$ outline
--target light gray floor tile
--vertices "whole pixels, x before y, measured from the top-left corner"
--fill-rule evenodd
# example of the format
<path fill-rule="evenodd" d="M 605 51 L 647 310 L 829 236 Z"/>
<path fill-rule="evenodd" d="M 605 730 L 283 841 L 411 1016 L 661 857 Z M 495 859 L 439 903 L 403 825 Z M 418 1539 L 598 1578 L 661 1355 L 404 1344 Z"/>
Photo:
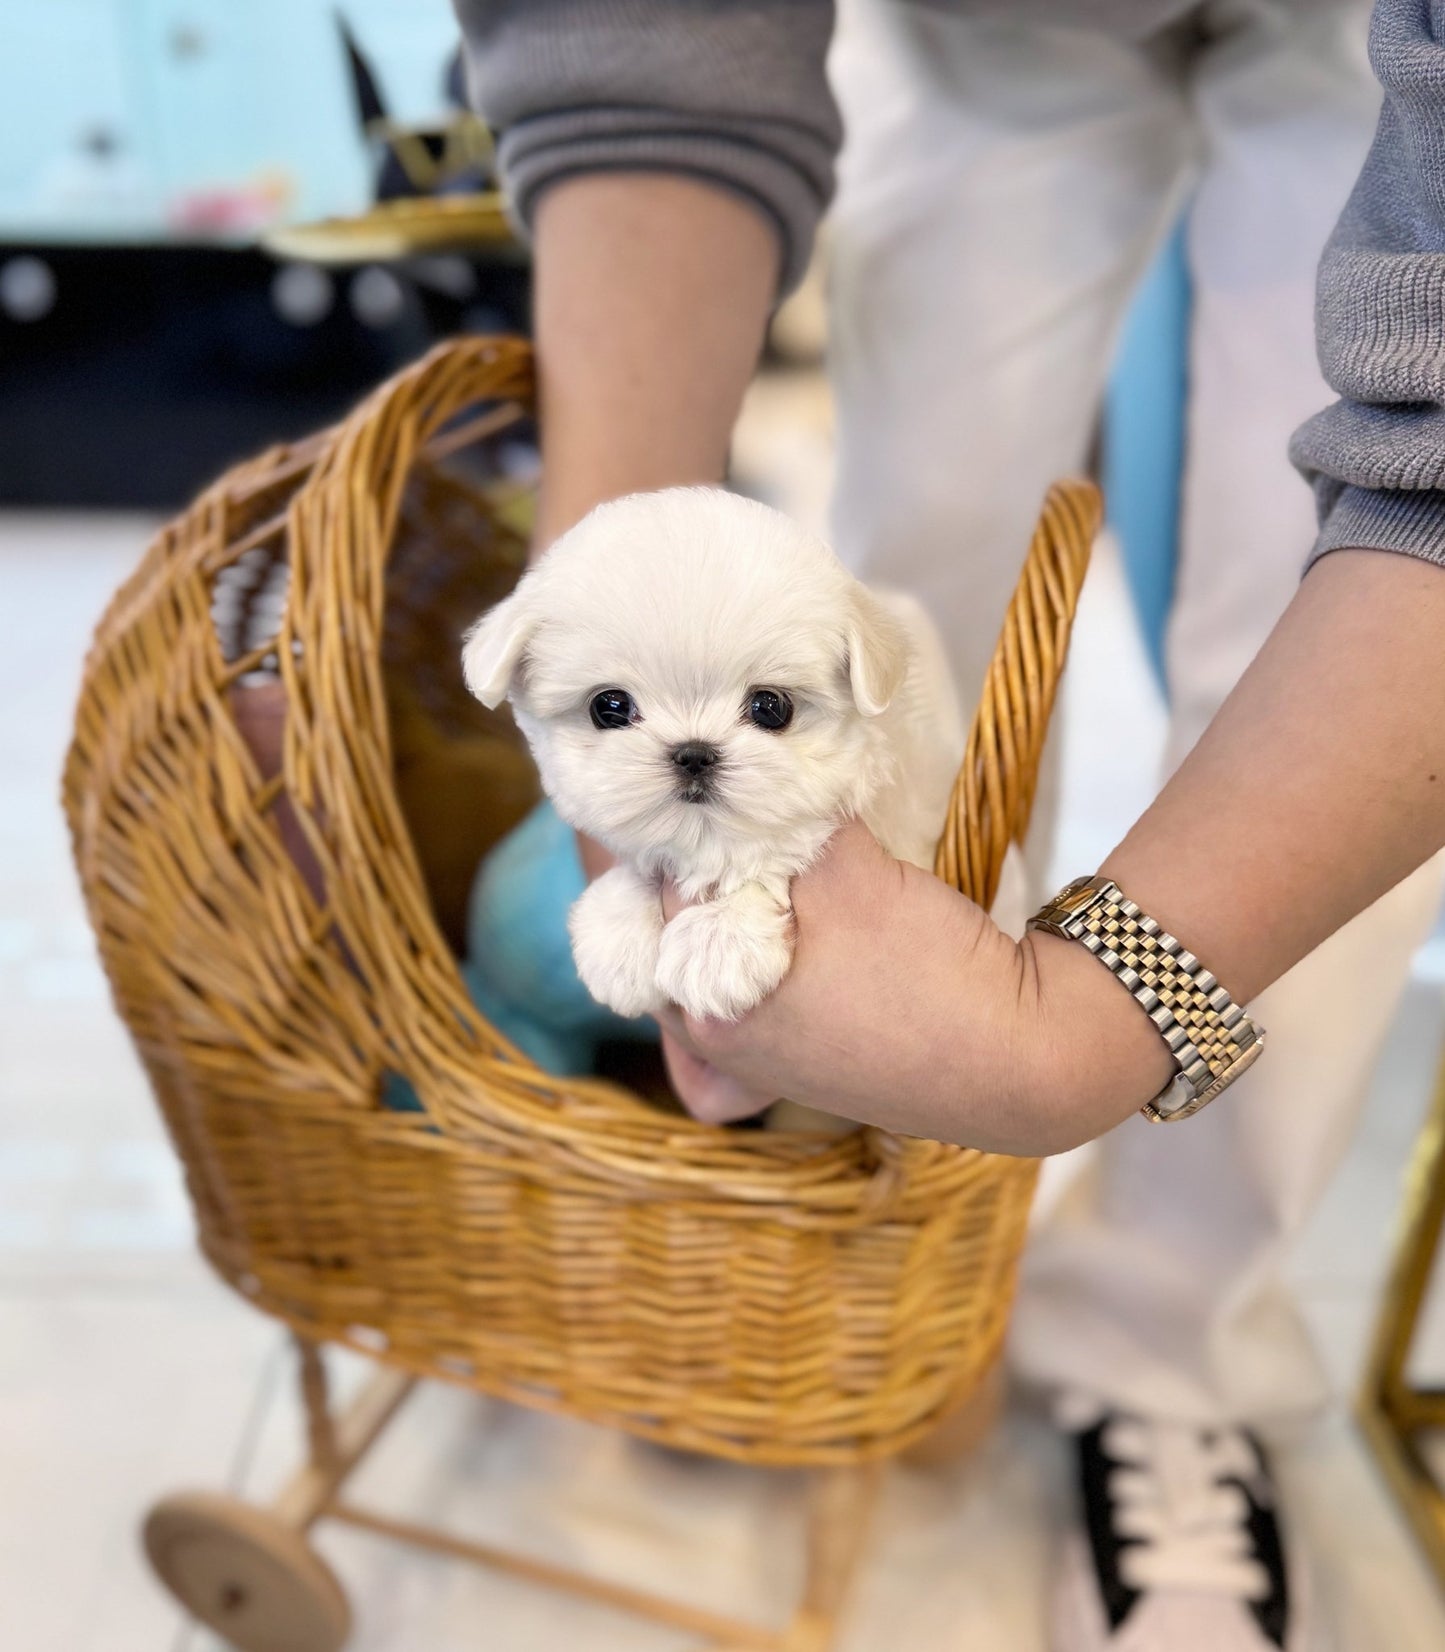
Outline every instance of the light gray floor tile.
<path fill-rule="evenodd" d="M 139 1549 L 139 1521 L 152 1498 L 184 1486 L 223 1487 L 233 1472 L 233 1457 L 274 1330 L 201 1279 L 186 1290 L 93 1293 L 78 1289 L 32 1294 L 0 1293 L 0 1615 L 7 1644 L 37 1652 L 158 1652 L 176 1632 L 180 1614 L 149 1576 Z"/>

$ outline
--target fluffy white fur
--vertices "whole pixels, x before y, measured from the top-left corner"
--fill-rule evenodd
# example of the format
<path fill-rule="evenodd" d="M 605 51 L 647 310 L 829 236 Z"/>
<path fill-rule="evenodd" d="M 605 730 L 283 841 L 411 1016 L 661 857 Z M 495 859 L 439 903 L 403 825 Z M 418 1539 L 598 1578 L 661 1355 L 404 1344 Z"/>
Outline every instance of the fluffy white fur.
<path fill-rule="evenodd" d="M 965 739 L 960 711 L 937 635 L 916 602 L 868 589 L 847 572 L 826 545 L 777 511 L 720 490 L 695 488 L 632 496 L 597 509 L 553 545 L 506 600 L 483 616 L 465 644 L 464 667 L 469 688 L 489 707 L 508 697 L 536 759 L 545 788 L 563 819 L 611 849 L 621 864 L 592 884 L 571 910 L 570 927 L 579 974 L 593 996 L 625 1016 L 647 1013 L 669 999 L 698 1017 L 739 1018 L 781 982 L 792 959 L 790 880 L 816 856 L 839 821 L 856 815 L 894 856 L 928 867 Z M 699 740 L 717 749 L 706 801 L 690 801 L 673 752 Z M 625 690 L 636 706 L 636 720 L 625 728 L 597 729 L 588 710 L 594 695 L 607 687 Z M 794 720 L 778 733 L 758 728 L 746 716 L 751 696 L 760 687 L 788 694 Z M 695 904 L 663 927 L 658 890 L 668 875 Z"/>

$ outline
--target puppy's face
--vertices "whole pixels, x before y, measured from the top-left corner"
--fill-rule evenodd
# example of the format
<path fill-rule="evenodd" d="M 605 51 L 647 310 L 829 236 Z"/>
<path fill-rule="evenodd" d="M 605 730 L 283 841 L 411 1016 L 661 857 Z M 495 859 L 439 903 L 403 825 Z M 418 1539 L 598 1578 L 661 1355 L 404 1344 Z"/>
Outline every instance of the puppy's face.
<path fill-rule="evenodd" d="M 885 709 L 906 669 L 906 647 L 894 622 L 822 545 L 777 512 L 719 491 L 692 489 L 626 498 L 595 512 L 554 546 L 508 600 L 484 617 L 466 645 L 467 682 L 487 704 L 509 695 L 538 762 L 544 785 L 564 819 L 630 861 L 687 869 L 726 862 L 856 809 L 871 774 L 869 719 Z"/>

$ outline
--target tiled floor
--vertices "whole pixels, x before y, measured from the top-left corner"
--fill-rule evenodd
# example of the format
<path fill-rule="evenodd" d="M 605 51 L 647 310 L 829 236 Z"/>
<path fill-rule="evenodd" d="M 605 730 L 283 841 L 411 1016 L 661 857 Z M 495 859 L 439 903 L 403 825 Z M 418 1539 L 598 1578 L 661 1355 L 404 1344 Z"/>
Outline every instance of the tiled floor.
<path fill-rule="evenodd" d="M 287 1354 L 278 1332 L 218 1286 L 192 1255 L 180 1182 L 134 1059 L 110 1008 L 72 881 L 56 801 L 56 778 L 80 656 L 96 610 L 138 553 L 148 525 L 133 519 L 0 517 L 0 1227 L 0 1644 L 29 1652 L 201 1652 L 213 1643 L 185 1623 L 146 1573 L 136 1542 L 137 1516 L 158 1493 L 188 1485 L 266 1496 L 297 1443 Z M 579 1426 L 548 1422 L 437 1388 L 420 1395 L 362 1476 L 357 1492 L 397 1511 L 508 1540 L 725 1609 L 776 1613 L 796 1582 L 797 1487 L 789 1480 L 682 1460 Z M 898 1471 L 891 1480 L 843 1652 L 1041 1649 L 1044 1568 L 1066 1490 L 1058 1445 L 1037 1417 L 1017 1408 L 977 1460 L 939 1477 Z M 354 1645 L 369 1652 L 681 1647 L 682 1641 L 596 1608 L 563 1605 L 454 1563 L 413 1555 L 358 1534 L 323 1530 L 319 1543 L 341 1571 L 358 1614 Z M 1438 985 L 1419 984 L 1404 1004 L 1358 1144 L 1300 1253 L 1296 1278 L 1343 1392 L 1355 1378 L 1403 1160 L 1422 1109 L 1442 1029 Z M 1424 1652 L 1445 1645 L 1445 1609 L 1342 1414 L 1283 1454 L 1289 1502 L 1320 1553 L 1341 1652 Z M 1106 556 L 1095 573 L 1078 639 L 1065 717 L 1077 758 L 1100 727 L 1129 752 L 1107 812 L 1066 773 L 1065 865 L 1099 851 L 1142 794 L 1142 752 L 1158 741 L 1158 718 L 1117 663 L 1130 638 L 1117 569 Z M 1445 1375 L 1445 1336 L 1435 1333 L 1431 1357 Z"/>

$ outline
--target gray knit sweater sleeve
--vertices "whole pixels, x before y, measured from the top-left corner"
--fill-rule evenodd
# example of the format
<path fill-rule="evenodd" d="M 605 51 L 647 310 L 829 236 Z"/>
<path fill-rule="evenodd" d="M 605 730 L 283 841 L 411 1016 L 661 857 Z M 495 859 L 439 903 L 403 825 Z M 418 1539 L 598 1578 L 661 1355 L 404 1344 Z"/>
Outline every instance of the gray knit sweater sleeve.
<path fill-rule="evenodd" d="M 776 224 L 782 246 L 782 290 L 796 284 L 806 266 L 817 222 L 830 198 L 842 126 L 826 80 L 824 63 L 833 23 L 833 0 L 454 0 L 464 34 L 472 97 L 499 137 L 499 162 L 515 215 L 526 229 L 541 191 L 561 177 L 600 170 L 657 170 L 688 173 L 725 186 L 758 206 Z"/>
<path fill-rule="evenodd" d="M 1306 423 L 1293 438 L 1291 457 L 1314 486 L 1322 525 L 1314 556 L 1348 546 L 1399 551 L 1445 565 L 1445 0 L 1377 0 L 1370 36 L 1371 59 L 1386 92 L 1382 116 L 1365 168 L 1321 260 L 1317 306 L 1318 345 L 1323 372 L 1341 399 Z"/>

